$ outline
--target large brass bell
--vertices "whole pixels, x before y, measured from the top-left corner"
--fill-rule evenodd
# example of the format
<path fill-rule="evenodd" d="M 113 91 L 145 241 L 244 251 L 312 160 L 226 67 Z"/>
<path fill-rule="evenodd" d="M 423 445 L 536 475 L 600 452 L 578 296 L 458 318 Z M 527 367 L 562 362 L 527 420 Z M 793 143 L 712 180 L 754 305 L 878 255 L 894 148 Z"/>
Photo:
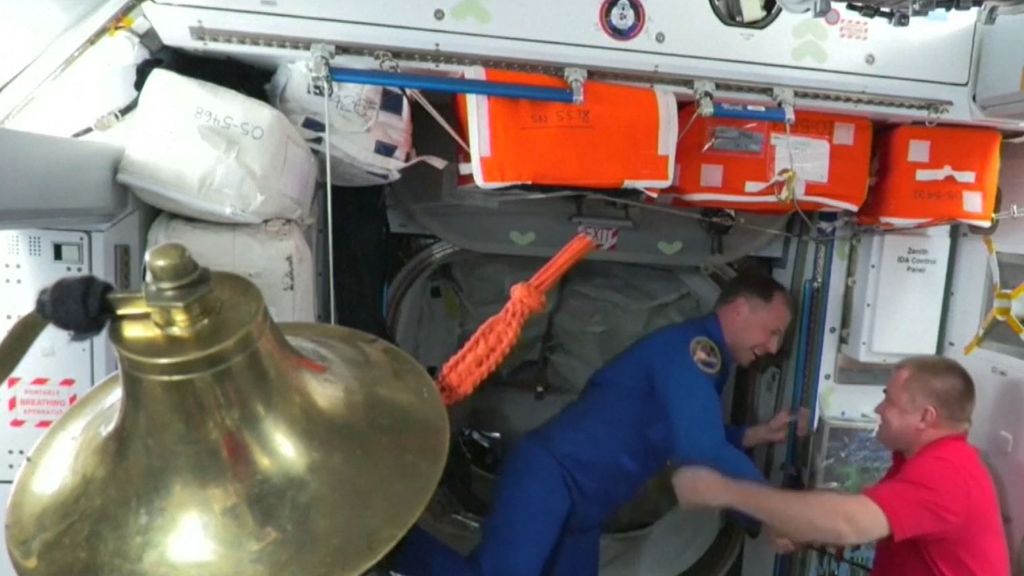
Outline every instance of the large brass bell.
<path fill-rule="evenodd" d="M 113 313 L 109 334 L 118 354 L 121 370 L 94 388 L 42 438 L 15 482 L 7 513 L 7 544 L 16 572 L 23 576 L 333 576 L 361 574 L 380 560 L 421 514 L 440 479 L 448 445 L 448 420 L 432 378 L 411 358 L 392 345 L 364 333 L 330 325 L 273 323 L 257 288 L 243 277 L 200 269 L 181 245 L 167 244 L 146 255 L 150 277 L 142 294 L 111 294 L 105 298 Z M 31 313 L 12 332 L 0 351 L 0 371 L 13 369 L 12 356 L 21 356 L 46 322 Z"/>

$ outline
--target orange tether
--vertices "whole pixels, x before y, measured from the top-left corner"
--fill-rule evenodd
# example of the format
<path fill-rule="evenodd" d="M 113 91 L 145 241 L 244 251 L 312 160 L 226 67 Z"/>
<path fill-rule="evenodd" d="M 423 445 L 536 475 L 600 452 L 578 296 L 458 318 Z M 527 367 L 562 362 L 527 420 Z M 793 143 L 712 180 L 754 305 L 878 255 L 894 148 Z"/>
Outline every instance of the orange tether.
<path fill-rule="evenodd" d="M 481 325 L 470 339 L 442 368 L 437 383 L 446 405 L 451 405 L 470 395 L 505 359 L 518 339 L 526 320 L 531 316 L 544 309 L 546 292 L 560 280 L 566 272 L 595 248 L 596 244 L 591 237 L 585 234 L 578 234 L 536 273 L 530 280 L 516 284 L 510 289 L 510 299 L 501 311 Z"/>

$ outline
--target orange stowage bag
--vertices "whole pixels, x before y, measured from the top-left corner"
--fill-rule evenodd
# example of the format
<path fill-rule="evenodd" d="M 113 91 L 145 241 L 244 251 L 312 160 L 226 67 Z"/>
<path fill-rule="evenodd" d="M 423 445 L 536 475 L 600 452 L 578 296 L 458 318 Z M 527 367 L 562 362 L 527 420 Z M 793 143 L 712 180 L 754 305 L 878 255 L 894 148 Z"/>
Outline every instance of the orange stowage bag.
<path fill-rule="evenodd" d="M 796 176 L 793 191 L 800 208 L 806 211 L 856 211 L 864 201 L 868 186 L 873 126 L 868 119 L 797 110 L 788 135 L 784 124 L 758 121 L 695 117 L 696 108 L 691 105 L 681 109 L 679 125 L 684 128 L 677 151 L 677 183 L 668 191 L 677 203 L 684 205 L 768 212 L 786 212 L 793 209 L 792 201 L 779 198 L 785 180 L 779 176 L 794 163 Z"/>
<path fill-rule="evenodd" d="M 584 102 L 578 105 L 475 95 L 459 95 L 456 101 L 459 118 L 470 149 L 473 182 L 481 189 L 528 184 L 596 188 L 648 187 L 663 188 L 671 184 L 678 130 L 675 97 L 667 91 L 588 81 L 584 85 Z M 467 78 L 539 86 L 566 88 L 564 80 L 543 75 L 476 68 L 467 71 Z"/>
<path fill-rule="evenodd" d="M 876 179 L 867 201 L 858 215 L 858 223 L 886 227 L 923 226 L 956 222 L 985 227 L 991 226 L 995 206 L 1000 164 L 1001 134 L 993 129 L 953 127 L 932 127 L 909 125 L 889 130 L 879 138 Z"/>

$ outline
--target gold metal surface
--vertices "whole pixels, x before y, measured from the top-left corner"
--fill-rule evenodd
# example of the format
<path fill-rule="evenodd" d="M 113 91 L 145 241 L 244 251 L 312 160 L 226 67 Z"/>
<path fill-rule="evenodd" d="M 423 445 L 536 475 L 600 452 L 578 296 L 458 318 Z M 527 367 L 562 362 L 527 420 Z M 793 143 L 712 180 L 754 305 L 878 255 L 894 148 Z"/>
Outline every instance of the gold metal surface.
<path fill-rule="evenodd" d="M 256 286 L 232 274 L 192 274 L 185 262 L 168 262 L 165 276 L 153 271 L 154 257 L 188 258 L 159 248 L 148 256 L 153 280 L 145 289 L 149 315 L 138 298 L 120 295 L 110 298 L 119 315 L 109 328 L 122 370 L 93 389 L 44 436 L 15 482 L 7 513 L 7 543 L 16 572 L 23 576 L 337 576 L 362 574 L 382 557 L 422 513 L 441 476 L 448 445 L 448 420 L 439 395 L 427 372 L 401 350 L 371 335 L 331 325 L 272 323 Z"/>

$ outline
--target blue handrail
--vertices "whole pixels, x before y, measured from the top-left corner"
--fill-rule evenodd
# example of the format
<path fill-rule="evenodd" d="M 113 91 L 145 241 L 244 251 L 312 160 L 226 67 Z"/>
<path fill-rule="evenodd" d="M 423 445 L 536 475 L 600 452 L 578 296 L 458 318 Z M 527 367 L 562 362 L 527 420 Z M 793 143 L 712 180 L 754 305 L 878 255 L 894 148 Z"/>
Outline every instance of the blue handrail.
<path fill-rule="evenodd" d="M 792 407 L 797 410 L 803 403 L 802 381 L 809 365 L 813 364 L 813 378 L 819 375 L 824 353 L 820 345 L 825 341 L 826 322 L 832 263 L 835 248 L 834 241 L 830 241 L 816 246 L 815 261 L 818 256 L 817 250 L 825 250 L 820 290 L 815 297 L 813 280 L 805 280 L 803 287 L 800 317 L 800 325 L 792 402 Z M 785 462 L 786 474 L 799 473 L 799 468 L 795 463 L 797 455 L 796 421 L 791 426 L 787 444 L 787 452 Z M 816 340 L 820 344 L 814 352 L 814 357 L 810 359 L 808 337 L 812 322 L 811 313 L 813 309 L 812 298 L 816 298 L 818 303 L 818 316 L 821 320 Z M 791 561 L 790 557 L 777 555 L 773 572 L 774 576 L 787 576 L 790 571 Z M 818 400 L 818 385 L 811 387 L 809 399 L 809 425 L 813 424 Z M 783 478 L 793 483 L 800 478 Z M 831 235 L 829 240 L 835 240 Z"/>
<path fill-rule="evenodd" d="M 824 344 L 827 327 L 827 315 L 832 262 L 835 250 L 834 230 L 829 236 L 825 246 L 819 248 L 826 250 L 824 259 L 822 285 L 820 293 L 821 326 L 817 341 Z M 812 386 L 809 401 L 809 425 L 815 422 L 817 410 L 819 386 Z M 821 373 L 821 367 L 824 355 L 824 351 L 820 346 L 815 357 L 813 374 L 816 376 Z"/>
<path fill-rule="evenodd" d="M 762 106 L 720 103 L 714 103 L 713 108 L 713 117 L 721 118 L 786 123 L 786 111 L 782 108 L 766 107 Z"/>
<path fill-rule="evenodd" d="M 814 295 L 813 280 L 804 280 L 802 291 L 799 328 L 796 360 L 794 374 L 794 386 L 791 403 L 791 409 L 799 409 L 803 401 L 803 386 L 806 374 L 807 364 L 807 350 L 809 346 L 809 334 L 812 321 L 811 314 Z M 795 434 L 796 421 L 794 420 L 791 426 L 790 433 L 787 438 L 787 448 L 785 462 L 787 466 L 794 466 L 798 441 Z"/>
<path fill-rule="evenodd" d="M 566 103 L 573 103 L 573 94 L 571 89 L 543 87 L 469 79 L 422 75 L 404 73 L 331 67 L 329 72 L 333 80 L 339 82 L 373 85 L 448 93 L 477 94 L 508 98 Z"/>
<path fill-rule="evenodd" d="M 803 395 L 803 387 L 807 364 L 808 335 L 810 330 L 812 305 L 812 301 L 814 290 L 812 280 L 805 280 L 802 287 L 796 355 L 794 370 L 791 409 L 797 409 L 801 406 Z M 786 454 L 783 466 L 783 487 L 793 488 L 800 480 L 795 462 L 797 455 L 796 421 L 791 425 L 786 445 Z M 789 576 L 791 560 L 788 556 L 776 555 L 773 570 L 773 576 Z"/>

